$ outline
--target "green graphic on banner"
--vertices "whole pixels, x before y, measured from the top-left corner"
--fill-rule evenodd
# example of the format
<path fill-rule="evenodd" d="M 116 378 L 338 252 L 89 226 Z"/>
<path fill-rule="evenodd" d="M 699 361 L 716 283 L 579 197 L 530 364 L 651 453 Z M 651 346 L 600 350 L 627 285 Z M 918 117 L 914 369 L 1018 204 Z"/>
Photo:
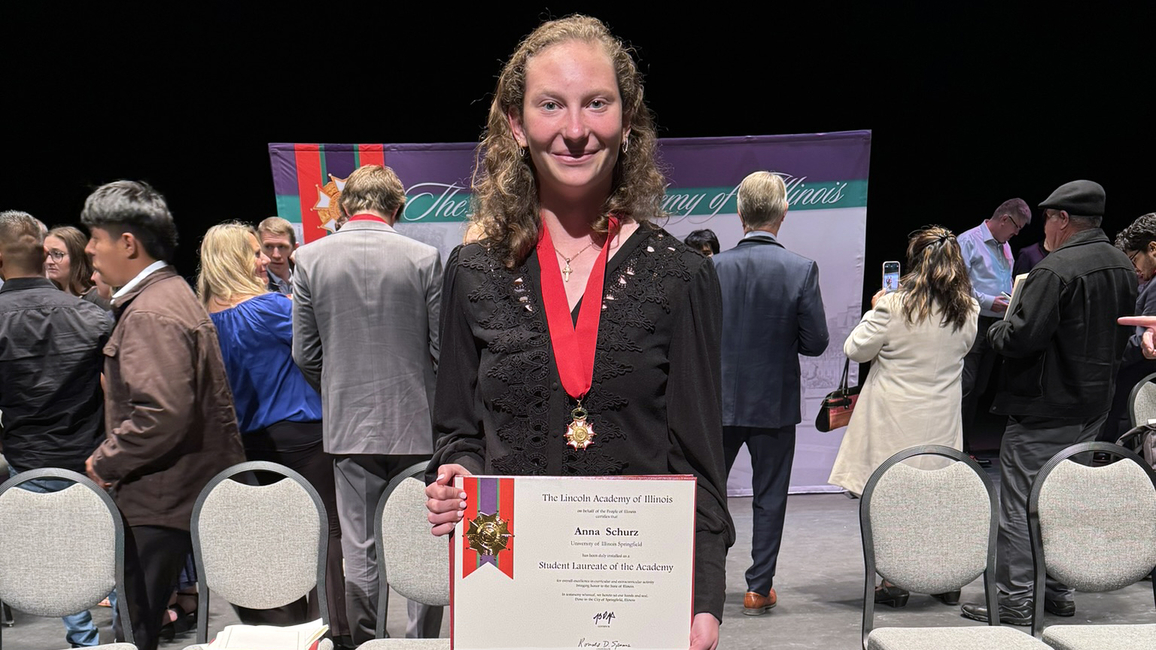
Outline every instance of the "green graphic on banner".
<path fill-rule="evenodd" d="M 467 187 L 457 184 L 435 183 L 421 183 L 408 188 L 407 202 L 402 218 L 404 222 L 439 223 L 462 222 L 469 218 L 471 195 Z M 791 211 L 865 207 L 867 203 L 867 180 L 809 182 L 803 177 L 785 177 L 788 203 Z M 737 187 L 668 188 L 662 207 L 671 217 L 712 216 L 719 214 L 733 214 L 737 212 Z"/>
<path fill-rule="evenodd" d="M 405 222 L 435 223 L 458 222 L 465 222 L 471 213 L 470 207 L 471 195 L 468 187 L 455 183 L 419 183 L 408 188 L 407 193 L 407 200 L 402 217 Z"/>
<path fill-rule="evenodd" d="M 809 182 L 803 177 L 784 177 L 787 193 L 787 200 L 790 211 L 865 207 L 867 203 L 867 180 Z M 662 208 L 671 216 L 713 216 L 717 214 L 737 214 L 737 186 L 732 187 L 668 188 Z"/>

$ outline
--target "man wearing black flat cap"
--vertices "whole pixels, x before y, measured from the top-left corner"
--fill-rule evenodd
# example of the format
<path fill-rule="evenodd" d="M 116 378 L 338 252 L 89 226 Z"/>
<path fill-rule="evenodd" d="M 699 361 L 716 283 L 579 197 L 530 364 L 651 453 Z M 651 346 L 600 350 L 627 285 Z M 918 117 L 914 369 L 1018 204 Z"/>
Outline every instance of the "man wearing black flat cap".
<path fill-rule="evenodd" d="M 1029 626 L 1033 615 L 1033 559 L 1028 537 L 1027 500 L 1036 474 L 1052 456 L 1072 444 L 1095 440 L 1109 410 L 1117 368 L 1130 331 L 1116 325 L 1116 317 L 1132 313 L 1137 293 L 1136 276 L 1128 257 L 1111 243 L 1100 227 L 1106 195 L 1098 183 L 1079 179 L 1062 185 L 1038 206 L 1043 211 L 1045 242 L 1052 252 L 1035 267 L 1018 289 L 1019 295 L 1006 318 L 988 329 L 989 343 L 1004 359 L 1002 384 L 992 410 L 1009 416 L 1000 451 L 1001 501 L 997 559 L 997 581 L 1001 622 Z M 1045 609 L 1056 616 L 1072 616 L 1076 612 L 1071 589 L 1049 577 L 1045 594 Z M 962 616 L 986 622 L 989 614 L 985 605 L 964 604 Z"/>

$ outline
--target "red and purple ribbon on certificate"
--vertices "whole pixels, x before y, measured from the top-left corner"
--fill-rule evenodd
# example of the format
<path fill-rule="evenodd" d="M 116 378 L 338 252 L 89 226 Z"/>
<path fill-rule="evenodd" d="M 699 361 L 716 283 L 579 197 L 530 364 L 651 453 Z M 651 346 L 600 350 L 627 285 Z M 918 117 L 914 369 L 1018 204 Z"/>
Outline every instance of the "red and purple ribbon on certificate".
<path fill-rule="evenodd" d="M 463 489 L 467 494 L 467 507 L 463 516 L 464 533 L 461 537 L 463 560 L 463 579 L 488 563 L 513 579 L 514 505 L 514 480 L 510 478 L 484 477 L 464 477 Z"/>

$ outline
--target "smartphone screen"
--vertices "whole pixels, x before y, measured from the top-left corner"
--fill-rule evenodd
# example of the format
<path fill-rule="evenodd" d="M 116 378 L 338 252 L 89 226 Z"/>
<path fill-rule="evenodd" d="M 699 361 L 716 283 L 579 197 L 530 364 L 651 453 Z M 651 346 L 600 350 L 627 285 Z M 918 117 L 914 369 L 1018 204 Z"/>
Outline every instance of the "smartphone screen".
<path fill-rule="evenodd" d="M 899 261 L 888 261 L 883 263 L 883 287 L 886 292 L 892 292 L 897 290 L 899 286 L 900 271 L 901 270 Z"/>

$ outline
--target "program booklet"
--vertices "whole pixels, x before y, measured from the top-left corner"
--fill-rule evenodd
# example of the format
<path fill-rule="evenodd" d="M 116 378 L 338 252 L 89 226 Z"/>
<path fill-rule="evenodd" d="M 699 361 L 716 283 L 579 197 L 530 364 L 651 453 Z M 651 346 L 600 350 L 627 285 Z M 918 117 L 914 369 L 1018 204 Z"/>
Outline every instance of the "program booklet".
<path fill-rule="evenodd" d="M 1028 276 L 1028 273 L 1025 273 L 1015 276 L 1007 310 L 1004 313 L 1003 319 L 1006 320 L 1018 304 L 1020 296 L 1020 289 L 1023 282 Z"/>
<path fill-rule="evenodd" d="M 273 626 L 231 625 L 224 628 L 207 647 L 210 650 L 226 649 L 231 650 L 316 650 L 321 639 L 329 628 L 320 619 L 307 623 L 285 627 Z"/>

